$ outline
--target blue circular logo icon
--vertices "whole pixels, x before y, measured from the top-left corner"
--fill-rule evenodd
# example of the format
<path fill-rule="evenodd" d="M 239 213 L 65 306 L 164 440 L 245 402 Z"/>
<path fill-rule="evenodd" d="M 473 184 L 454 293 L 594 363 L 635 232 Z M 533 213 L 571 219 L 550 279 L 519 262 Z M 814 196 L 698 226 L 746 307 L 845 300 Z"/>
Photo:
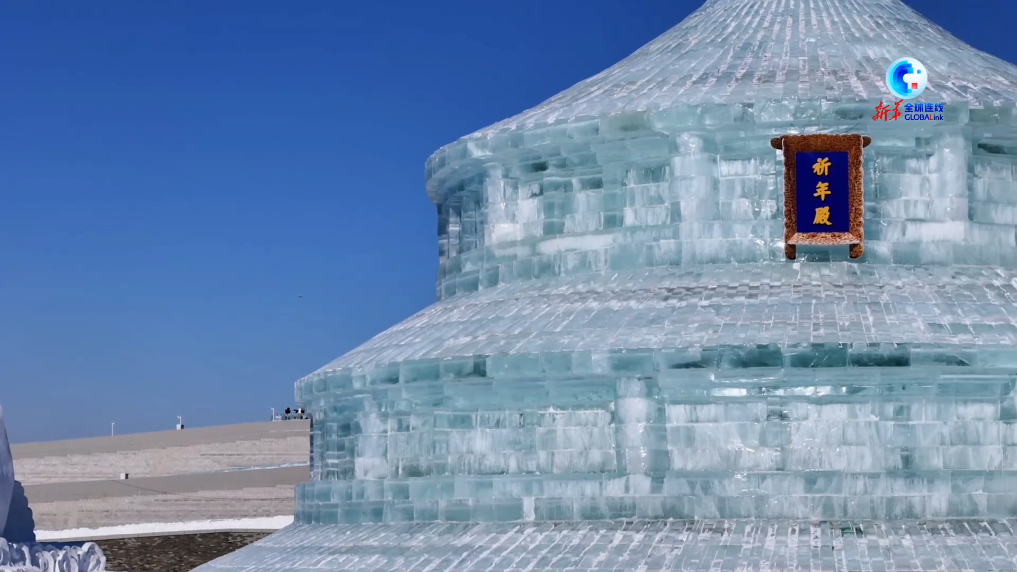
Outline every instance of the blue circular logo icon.
<path fill-rule="evenodd" d="M 922 94 L 927 85 L 928 75 L 925 65 L 913 58 L 905 57 L 897 60 L 890 65 L 886 74 L 886 84 L 890 92 L 899 99 L 910 99 L 915 98 Z"/>

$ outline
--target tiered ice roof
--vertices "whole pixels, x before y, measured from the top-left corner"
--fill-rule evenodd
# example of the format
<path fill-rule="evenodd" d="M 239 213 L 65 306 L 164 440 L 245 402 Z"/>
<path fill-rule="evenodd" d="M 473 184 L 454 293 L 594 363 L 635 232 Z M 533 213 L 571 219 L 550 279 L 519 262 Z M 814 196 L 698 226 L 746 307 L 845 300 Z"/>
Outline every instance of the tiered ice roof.
<path fill-rule="evenodd" d="M 944 103 L 966 102 L 974 106 L 1017 99 L 1017 66 L 970 47 L 898 0 L 710 0 L 689 17 L 614 66 L 571 87 L 531 109 L 479 131 L 467 138 L 484 137 L 500 131 L 522 129 L 574 118 L 630 111 L 657 110 L 676 106 L 715 103 L 751 103 L 769 99 L 806 98 L 865 101 L 891 96 L 885 86 L 885 71 L 891 62 L 903 56 L 916 57 L 930 72 L 926 96 Z"/>

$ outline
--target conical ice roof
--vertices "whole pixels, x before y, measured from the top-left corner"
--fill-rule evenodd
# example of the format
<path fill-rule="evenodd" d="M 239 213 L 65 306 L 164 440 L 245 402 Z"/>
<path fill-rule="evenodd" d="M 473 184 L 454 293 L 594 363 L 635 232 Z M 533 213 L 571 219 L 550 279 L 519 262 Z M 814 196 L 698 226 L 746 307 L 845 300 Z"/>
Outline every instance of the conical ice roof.
<path fill-rule="evenodd" d="M 718 103 L 747 103 L 794 98 L 836 101 L 865 101 L 892 97 L 884 84 L 888 64 L 903 56 L 917 58 L 930 72 L 924 99 L 945 103 L 966 102 L 973 107 L 1017 99 L 1017 67 L 965 44 L 899 0 L 708 0 L 699 10 L 616 65 L 573 86 L 532 109 L 477 132 L 470 137 L 484 137 L 496 132 L 549 124 L 559 120 L 621 112 L 665 109 L 673 106 Z"/>

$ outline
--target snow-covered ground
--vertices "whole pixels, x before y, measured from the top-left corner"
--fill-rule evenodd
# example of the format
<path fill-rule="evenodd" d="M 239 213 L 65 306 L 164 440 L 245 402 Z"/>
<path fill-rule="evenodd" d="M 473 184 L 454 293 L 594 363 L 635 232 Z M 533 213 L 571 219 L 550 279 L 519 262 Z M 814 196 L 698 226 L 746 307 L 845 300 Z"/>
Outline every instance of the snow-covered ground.
<path fill-rule="evenodd" d="M 37 542 L 62 542 L 140 536 L 149 536 L 184 533 L 236 531 L 276 531 L 293 523 L 293 516 L 272 517 L 163 523 L 149 523 L 93 528 L 81 528 L 53 531 L 36 531 Z"/>

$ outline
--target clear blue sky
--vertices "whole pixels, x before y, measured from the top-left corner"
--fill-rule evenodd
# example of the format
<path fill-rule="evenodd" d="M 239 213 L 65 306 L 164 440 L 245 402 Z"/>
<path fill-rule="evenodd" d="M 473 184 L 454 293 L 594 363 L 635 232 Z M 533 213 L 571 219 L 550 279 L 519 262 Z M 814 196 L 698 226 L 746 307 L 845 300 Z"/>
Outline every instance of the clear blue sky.
<path fill-rule="evenodd" d="M 437 261 L 435 209 L 424 193 L 423 164 L 433 151 L 458 137 L 528 108 L 628 55 L 699 7 L 699 0 L 559 0 L 384 2 L 223 0 L 64 2 L 7 2 L 0 10 L 0 324 L 0 397 L 14 442 L 108 434 L 111 421 L 123 432 L 171 429 L 179 414 L 192 426 L 266 419 L 270 408 L 292 405 L 294 381 L 432 302 Z M 1017 3 L 977 2 L 978 10 L 938 0 L 911 3 L 964 41 L 1010 61 L 1017 61 L 1012 32 Z"/>

